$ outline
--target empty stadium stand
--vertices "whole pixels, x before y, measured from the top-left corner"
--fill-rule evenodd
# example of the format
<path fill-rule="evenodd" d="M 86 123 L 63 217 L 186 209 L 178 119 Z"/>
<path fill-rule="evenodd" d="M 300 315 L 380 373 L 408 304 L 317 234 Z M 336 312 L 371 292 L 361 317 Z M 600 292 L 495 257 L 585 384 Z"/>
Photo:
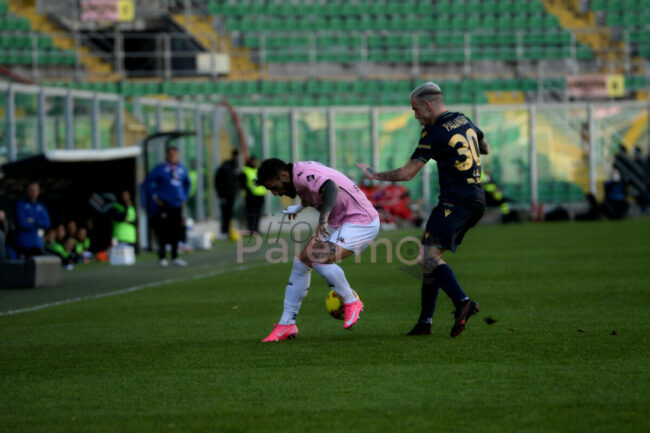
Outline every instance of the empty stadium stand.
<path fill-rule="evenodd" d="M 433 78 L 442 83 L 449 103 L 507 103 L 566 100 L 564 76 L 579 73 L 624 73 L 628 98 L 643 95 L 649 84 L 646 59 L 650 58 L 650 31 L 644 26 L 650 16 L 650 0 L 349 0 L 315 0 L 299 2 L 288 0 L 202 0 L 159 3 L 142 13 L 146 18 L 129 25 L 121 23 L 122 41 L 115 37 L 115 27 L 84 23 L 76 32 L 61 8 L 44 10 L 32 0 L 0 0 L 0 64 L 15 69 L 38 82 L 64 87 L 119 93 L 125 96 L 161 95 L 210 101 L 224 99 L 243 106 L 403 105 L 409 89 L 420 80 Z M 199 56 L 213 63 L 212 53 L 219 53 L 229 59 L 223 70 L 199 68 Z M 77 3 L 62 2 L 65 7 L 77 7 Z M 166 19 L 174 25 L 162 25 Z"/>
<path fill-rule="evenodd" d="M 30 20 L 10 12 L 9 4 L 5 1 L 0 1 L 0 64 L 8 66 L 69 66 L 75 64 L 75 53 L 69 50 L 63 50 L 54 46 L 53 41 L 50 35 L 32 31 Z"/>

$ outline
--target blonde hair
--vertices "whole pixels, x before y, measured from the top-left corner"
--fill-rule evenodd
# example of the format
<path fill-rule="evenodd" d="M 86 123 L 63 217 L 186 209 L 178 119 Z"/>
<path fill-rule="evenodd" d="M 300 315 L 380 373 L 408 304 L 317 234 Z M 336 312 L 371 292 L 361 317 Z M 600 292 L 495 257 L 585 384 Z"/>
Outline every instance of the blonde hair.
<path fill-rule="evenodd" d="M 435 83 L 430 81 L 421 85 L 415 89 L 410 93 L 410 98 L 416 98 L 416 99 L 429 101 L 435 103 L 441 103 L 443 100 L 443 94 L 441 88 Z"/>

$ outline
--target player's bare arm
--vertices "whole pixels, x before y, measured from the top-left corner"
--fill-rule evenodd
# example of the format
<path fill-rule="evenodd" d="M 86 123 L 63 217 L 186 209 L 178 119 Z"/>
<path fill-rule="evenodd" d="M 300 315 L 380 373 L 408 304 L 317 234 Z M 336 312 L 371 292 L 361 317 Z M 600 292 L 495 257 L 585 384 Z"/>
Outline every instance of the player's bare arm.
<path fill-rule="evenodd" d="M 479 150 L 480 154 L 485 154 L 485 155 L 489 154 L 490 149 L 490 145 L 489 144 L 485 138 L 482 138 L 479 142 Z"/>
<path fill-rule="evenodd" d="M 318 225 L 316 228 L 315 238 L 323 242 L 329 234 L 327 228 L 327 224 L 330 213 L 335 204 L 338 193 L 338 186 L 331 180 L 327 180 L 321 187 L 319 191 L 321 195 L 322 202 L 321 207 Z"/>
<path fill-rule="evenodd" d="M 411 159 L 402 167 L 394 170 L 382 172 L 377 172 L 367 164 L 361 164 L 357 163 L 357 165 L 368 179 L 387 181 L 407 181 L 413 179 L 413 178 L 425 164 L 423 161 L 416 159 Z"/>

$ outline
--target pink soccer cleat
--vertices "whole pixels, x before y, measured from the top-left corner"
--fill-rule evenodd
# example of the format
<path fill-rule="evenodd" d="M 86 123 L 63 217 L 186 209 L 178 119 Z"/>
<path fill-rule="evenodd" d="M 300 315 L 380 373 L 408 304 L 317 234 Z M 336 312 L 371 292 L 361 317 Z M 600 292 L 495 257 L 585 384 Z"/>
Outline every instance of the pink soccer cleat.
<path fill-rule="evenodd" d="M 344 304 L 344 313 L 345 311 L 344 320 L 344 329 L 348 329 L 352 327 L 356 323 L 359 318 L 360 312 L 364 310 L 364 306 L 360 299 L 357 298 L 355 301 L 348 303 Z"/>
<path fill-rule="evenodd" d="M 295 324 L 289 325 L 276 324 L 273 330 L 262 342 L 275 342 L 283 340 L 295 338 L 298 334 L 298 329 Z"/>

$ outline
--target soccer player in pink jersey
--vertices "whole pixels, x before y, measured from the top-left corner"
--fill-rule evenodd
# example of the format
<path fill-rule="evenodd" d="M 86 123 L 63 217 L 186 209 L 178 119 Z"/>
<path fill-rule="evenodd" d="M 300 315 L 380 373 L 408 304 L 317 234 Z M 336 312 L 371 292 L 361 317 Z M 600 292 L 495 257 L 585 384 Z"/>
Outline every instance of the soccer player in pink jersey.
<path fill-rule="evenodd" d="M 262 342 L 278 341 L 297 337 L 298 331 L 295 320 L 301 306 L 302 301 L 308 292 L 312 269 L 324 278 L 327 283 L 341 298 L 344 304 L 344 329 L 349 329 L 356 323 L 363 308 L 363 303 L 356 297 L 347 280 L 344 271 L 335 261 L 360 253 L 371 243 L 378 233 L 380 225 L 378 214 L 365 195 L 351 179 L 333 169 L 314 161 L 289 163 L 275 158 L 265 160 L 259 168 L 257 182 L 265 187 L 275 195 L 285 195 L 292 198 L 299 197 L 302 203 L 287 208 L 283 213 L 294 219 L 303 208 L 309 206 L 314 208 L 320 212 L 319 220 L 314 235 L 294 260 L 289 282 L 285 291 L 284 310 L 280 321 Z"/>

